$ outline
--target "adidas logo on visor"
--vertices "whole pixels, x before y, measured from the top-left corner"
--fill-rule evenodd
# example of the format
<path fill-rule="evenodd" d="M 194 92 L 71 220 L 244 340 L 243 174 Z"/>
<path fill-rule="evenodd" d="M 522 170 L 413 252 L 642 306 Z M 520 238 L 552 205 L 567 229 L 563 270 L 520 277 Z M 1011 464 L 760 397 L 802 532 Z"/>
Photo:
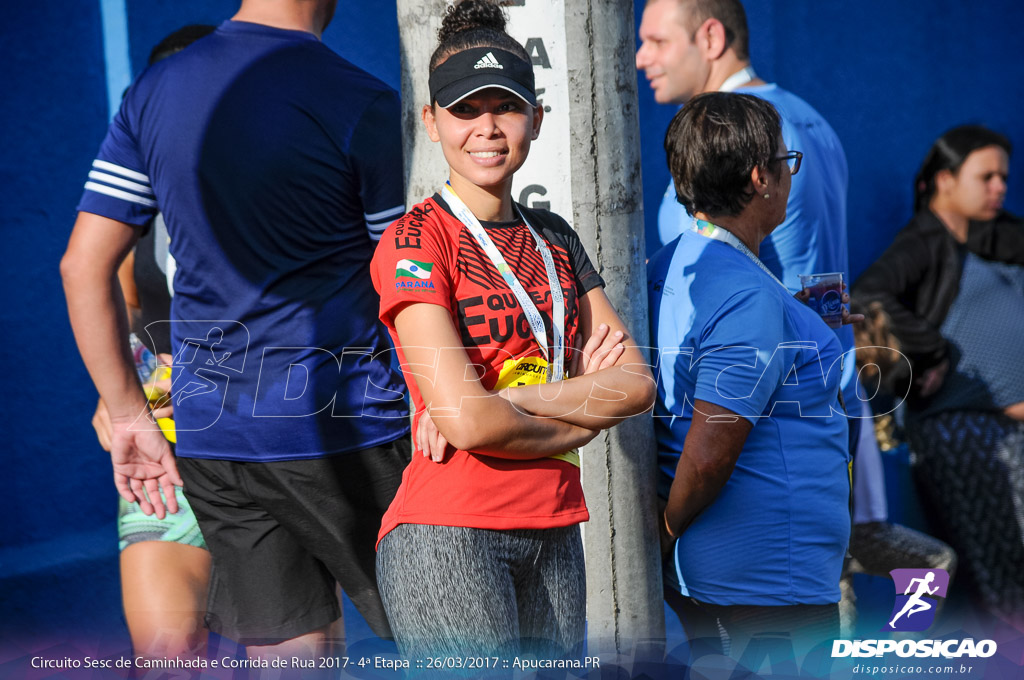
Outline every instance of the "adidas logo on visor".
<path fill-rule="evenodd" d="M 502 69 L 504 68 L 496 59 L 490 51 L 479 60 L 478 60 L 473 69 L 491 68 Z"/>

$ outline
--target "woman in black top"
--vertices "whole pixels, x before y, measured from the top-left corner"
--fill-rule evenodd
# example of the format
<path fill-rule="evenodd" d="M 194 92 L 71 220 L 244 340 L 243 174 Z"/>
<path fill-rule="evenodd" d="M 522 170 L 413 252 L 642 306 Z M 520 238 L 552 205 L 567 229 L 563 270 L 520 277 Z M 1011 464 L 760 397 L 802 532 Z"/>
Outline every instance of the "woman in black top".
<path fill-rule="evenodd" d="M 979 126 L 961 126 L 939 137 L 929 152 L 915 181 L 915 215 L 885 252 L 854 285 L 855 299 L 864 304 L 879 302 L 891 319 L 891 329 L 911 367 L 897 394 L 907 394 L 907 430 L 924 491 L 971 580 L 976 583 L 985 607 L 1013 621 L 1024 617 L 1024 439 L 1024 251 L 1024 222 L 1002 210 L 1011 147 L 1006 137 Z"/>

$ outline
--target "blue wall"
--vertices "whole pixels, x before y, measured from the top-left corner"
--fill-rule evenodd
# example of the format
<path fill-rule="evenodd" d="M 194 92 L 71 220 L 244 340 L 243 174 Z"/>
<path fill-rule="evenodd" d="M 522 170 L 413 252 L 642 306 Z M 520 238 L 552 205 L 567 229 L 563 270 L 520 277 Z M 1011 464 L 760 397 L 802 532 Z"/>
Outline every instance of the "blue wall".
<path fill-rule="evenodd" d="M 126 641 L 121 620 L 117 564 L 116 499 L 108 455 L 98 445 L 90 424 L 97 397 L 72 340 L 57 267 L 67 241 L 86 174 L 109 122 L 100 0 L 68 0 L 42 3 L 5 3 L 0 13 L 0 51 L 4 60 L 0 122 L 4 143 L 0 166 L 0 222 L 5 246 L 0 278 L 5 351 L 0 354 L 0 379 L 3 389 L 0 428 L 3 437 L 0 507 L 0 641 L 0 677 L 7 677 L 3 663 L 18 640 L 28 647 L 87 636 Z M 396 88 L 399 84 L 399 49 L 395 4 L 375 1 L 349 4 L 323 35 L 325 44 Z M 150 49 L 167 34 L 187 23 L 219 23 L 238 9 L 236 0 L 126 0 L 129 52 L 133 75 L 144 69 Z"/>
<path fill-rule="evenodd" d="M 76 351 L 66 317 L 57 266 L 75 216 L 75 204 L 108 119 L 99 0 L 66 0 L 40 3 L 4 3 L 0 33 L 4 100 L 0 113 L 4 143 L 0 166 L 0 223 L 4 240 L 0 317 L 5 335 L 0 370 L 4 396 L 0 416 L 4 445 L 0 517 L 0 640 L 60 639 L 64 631 L 120 632 L 115 527 L 116 499 L 107 455 L 97 446 L 89 421 L 97 398 Z M 857 3 L 749 0 L 754 64 L 762 76 L 802 95 L 831 122 L 846 146 L 850 167 L 850 248 L 853 272 L 858 273 L 882 250 L 909 215 L 911 178 L 922 155 L 934 138 L 949 126 L 970 121 L 990 125 L 1024 145 L 1024 62 L 1012 48 L 1024 23 L 1024 3 L 1008 0 L 977 3 L 937 0 L 924 4 L 867 0 Z M 399 49 L 393 0 L 345 4 L 323 38 L 330 47 L 397 87 L 399 80 Z M 217 23 L 235 10 L 233 0 L 127 0 L 129 52 L 135 74 L 158 39 L 185 23 Z M 639 81 L 645 202 L 649 231 L 668 180 L 660 139 L 674 110 L 653 104 L 645 79 Z M 1012 173 L 1008 207 L 1024 211 L 1024 179 Z"/>

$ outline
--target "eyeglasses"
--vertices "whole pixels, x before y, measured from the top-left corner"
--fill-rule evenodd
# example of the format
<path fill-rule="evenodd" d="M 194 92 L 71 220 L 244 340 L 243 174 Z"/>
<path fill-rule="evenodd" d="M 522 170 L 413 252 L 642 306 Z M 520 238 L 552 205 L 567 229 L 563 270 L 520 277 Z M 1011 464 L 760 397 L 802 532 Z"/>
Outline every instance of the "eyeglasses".
<path fill-rule="evenodd" d="M 801 166 L 801 162 L 803 157 L 803 153 L 799 151 L 790 151 L 784 155 L 776 157 L 774 160 L 779 161 L 786 161 L 789 167 L 791 175 L 796 175 Z"/>

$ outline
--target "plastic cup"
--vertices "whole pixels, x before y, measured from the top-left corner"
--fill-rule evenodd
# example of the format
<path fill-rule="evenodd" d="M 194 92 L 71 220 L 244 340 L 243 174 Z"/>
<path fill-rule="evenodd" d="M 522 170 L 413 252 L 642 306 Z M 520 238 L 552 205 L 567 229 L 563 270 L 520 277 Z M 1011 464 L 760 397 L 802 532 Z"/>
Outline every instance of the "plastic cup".
<path fill-rule="evenodd" d="M 843 298 L 843 276 L 841 272 L 800 275 L 801 286 L 809 291 L 810 295 L 807 304 L 818 313 L 826 324 L 831 328 L 836 329 L 842 326 Z"/>

